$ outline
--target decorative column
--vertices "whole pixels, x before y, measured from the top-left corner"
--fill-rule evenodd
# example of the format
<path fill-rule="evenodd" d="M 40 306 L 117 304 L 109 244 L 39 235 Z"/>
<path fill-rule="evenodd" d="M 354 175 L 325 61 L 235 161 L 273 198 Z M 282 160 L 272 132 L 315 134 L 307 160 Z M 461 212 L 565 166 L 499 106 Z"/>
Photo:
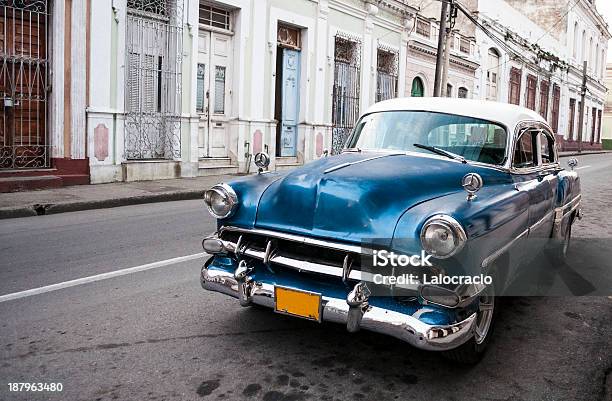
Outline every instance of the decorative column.
<path fill-rule="evenodd" d="M 64 0 L 57 0 L 52 2 L 51 19 L 52 17 L 52 60 L 50 60 L 51 70 L 50 76 L 51 80 L 51 89 L 50 130 L 49 136 L 52 147 L 52 157 L 56 158 L 60 158 L 64 157 L 64 51 L 65 39 L 64 41 L 65 7 Z"/>
<path fill-rule="evenodd" d="M 402 28 L 400 40 L 398 79 L 397 97 L 401 97 L 410 96 L 409 90 L 406 86 L 406 74 L 408 45 L 409 37 L 414 27 L 416 19 L 414 15 L 407 15 L 402 22 Z"/>
<path fill-rule="evenodd" d="M 319 1 L 318 11 L 316 33 L 316 43 L 320 45 L 314 47 L 316 51 L 315 60 L 316 65 L 315 76 L 315 91 L 314 98 L 321 100 L 315 102 L 314 113 L 314 118 L 315 124 L 331 124 L 331 121 L 326 121 L 326 108 L 329 104 L 327 100 L 327 67 L 328 62 L 327 55 L 327 46 L 324 45 L 328 43 L 328 25 L 329 5 L 327 0 Z"/>
<path fill-rule="evenodd" d="M 85 152 L 85 140 L 86 132 L 85 115 L 87 103 L 86 102 L 86 74 L 87 46 L 86 39 L 87 17 L 86 13 L 87 7 L 87 1 L 83 0 L 73 0 L 71 6 L 71 78 L 70 93 L 71 105 L 70 109 L 71 129 L 71 155 L 73 159 L 83 159 L 86 157 Z"/>
<path fill-rule="evenodd" d="M 370 84 L 373 74 L 375 73 L 372 60 L 375 56 L 376 50 L 373 45 L 372 30 L 373 32 L 373 24 L 372 17 L 378 14 L 379 9 L 376 5 L 368 3 L 366 6 L 366 15 L 364 25 L 363 50 L 361 59 L 362 61 L 361 87 L 360 100 L 360 113 L 364 112 L 369 107 L 372 102 L 372 89 Z"/>

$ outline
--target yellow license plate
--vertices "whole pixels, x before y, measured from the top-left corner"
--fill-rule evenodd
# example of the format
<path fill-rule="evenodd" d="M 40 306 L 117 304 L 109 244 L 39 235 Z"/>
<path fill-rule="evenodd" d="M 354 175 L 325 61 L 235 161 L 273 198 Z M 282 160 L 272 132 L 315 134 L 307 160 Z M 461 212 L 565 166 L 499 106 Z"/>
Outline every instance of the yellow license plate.
<path fill-rule="evenodd" d="M 303 318 L 320 322 L 321 320 L 321 294 L 283 287 L 274 286 L 275 298 L 275 312 Z"/>

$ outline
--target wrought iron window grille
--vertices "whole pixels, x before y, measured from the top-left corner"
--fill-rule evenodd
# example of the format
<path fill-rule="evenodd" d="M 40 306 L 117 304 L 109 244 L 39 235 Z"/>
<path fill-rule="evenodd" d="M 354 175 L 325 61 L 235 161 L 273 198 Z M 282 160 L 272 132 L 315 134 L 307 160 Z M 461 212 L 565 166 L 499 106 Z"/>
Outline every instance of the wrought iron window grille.
<path fill-rule="evenodd" d="M 399 67 L 399 57 L 398 52 L 384 49 L 379 47 L 377 54 L 377 79 L 376 100 L 377 102 L 393 98 L 397 96 L 398 73 Z"/>
<path fill-rule="evenodd" d="M 50 90 L 48 53 L 49 49 L 49 2 L 45 0 L 0 0 L 0 22 L 2 26 L 0 35 L 0 169 L 47 168 L 51 166 L 51 150 L 48 141 L 48 94 Z"/>
<path fill-rule="evenodd" d="M 334 79 L 332 103 L 332 154 L 340 153 L 353 128 L 356 121 L 359 116 L 360 84 L 361 46 L 361 42 L 349 36 L 340 33 L 335 36 L 334 65 Z"/>
<path fill-rule="evenodd" d="M 126 90 L 125 105 L 126 113 L 124 147 L 126 160 L 164 159 L 175 160 L 180 158 L 181 150 L 182 59 L 182 15 L 181 0 L 130 0 L 126 28 Z"/>

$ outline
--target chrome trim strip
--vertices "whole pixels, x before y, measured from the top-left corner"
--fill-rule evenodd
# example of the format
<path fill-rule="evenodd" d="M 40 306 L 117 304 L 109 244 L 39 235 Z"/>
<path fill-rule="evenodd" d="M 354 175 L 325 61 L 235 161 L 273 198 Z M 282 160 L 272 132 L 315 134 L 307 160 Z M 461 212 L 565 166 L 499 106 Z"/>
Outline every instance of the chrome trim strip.
<path fill-rule="evenodd" d="M 484 268 L 504 253 L 510 248 L 521 238 L 528 234 L 544 222 L 552 214 L 554 215 L 553 228 L 552 234 L 554 238 L 559 234 L 561 221 L 580 206 L 581 193 L 566 204 L 557 208 L 545 215 L 542 219 L 535 223 L 512 240 L 507 244 L 483 260 L 481 267 Z M 572 207 L 568 211 L 563 213 L 568 207 Z"/>
<path fill-rule="evenodd" d="M 245 243 L 240 247 L 230 241 L 222 240 L 222 242 L 227 251 L 256 259 L 268 264 L 276 264 L 297 270 L 299 272 L 303 271 L 307 272 L 327 275 L 337 277 L 346 280 L 346 279 L 369 282 L 374 282 L 373 274 L 365 271 L 349 269 L 348 274 L 344 267 L 329 265 L 291 258 L 277 254 L 272 250 L 268 251 L 270 241 L 267 242 L 266 251 L 261 251 L 250 248 Z M 361 254 L 362 248 L 360 247 L 320 240 L 311 238 L 259 229 L 245 229 L 229 226 L 225 226 L 218 231 L 220 236 L 224 230 L 229 231 L 249 233 L 265 236 L 284 239 L 305 244 L 324 247 L 330 249 Z M 417 291 L 419 284 L 406 284 L 401 286 L 402 288 Z"/>
<path fill-rule="evenodd" d="M 553 226 L 553 231 L 552 236 L 557 239 L 561 238 L 561 228 L 563 220 L 580 207 L 581 201 L 581 193 L 573 199 L 564 205 L 555 209 L 555 216 Z M 569 208 L 569 210 L 565 210 Z"/>
<path fill-rule="evenodd" d="M 576 206 L 573 204 L 581 201 L 582 194 L 579 194 L 570 201 L 566 203 L 566 204 L 555 209 L 555 211 L 559 211 L 559 210 L 563 211 L 568 208 L 573 208 Z"/>
<path fill-rule="evenodd" d="M 324 171 L 324 174 L 326 174 L 343 168 L 373 160 L 392 156 L 403 155 L 403 153 L 390 153 L 392 154 L 387 154 L 374 156 L 369 158 L 358 160 L 358 161 L 343 163 L 329 168 Z"/>
<path fill-rule="evenodd" d="M 529 231 L 530 233 L 537 228 L 546 222 L 555 212 L 554 210 L 549 212 L 545 215 L 545 216 L 535 223 L 529 227 Z"/>
<path fill-rule="evenodd" d="M 423 322 L 416 317 L 419 311 L 412 315 L 405 314 L 384 308 L 367 305 L 358 323 L 359 328 L 392 336 L 404 341 L 420 349 L 441 351 L 455 348 L 468 341 L 473 335 L 476 319 L 476 313 L 472 314 L 463 321 L 449 325 L 431 325 Z M 210 270 L 205 265 L 202 269 L 200 279 L 203 289 L 224 293 L 235 298 L 239 298 L 239 284 L 232 274 L 221 270 Z M 331 322 L 345 324 L 348 328 L 350 307 L 345 299 L 322 296 L 322 320 Z M 274 308 L 274 286 L 267 283 L 253 282 L 249 298 L 250 302 L 270 308 Z"/>
<path fill-rule="evenodd" d="M 509 249 L 519 240 L 525 236 L 529 234 L 529 229 L 526 229 L 520 234 L 504 246 L 496 251 L 492 254 L 483 260 L 481 267 L 484 268 L 486 267 Z"/>
<path fill-rule="evenodd" d="M 307 237 L 298 235 L 262 229 L 252 228 L 254 229 L 247 229 L 231 226 L 222 226 L 219 231 L 220 235 L 224 230 L 236 232 L 257 234 L 265 236 L 287 240 L 309 245 L 318 246 L 326 248 L 361 254 L 362 250 L 361 246 L 352 245 Z"/>
<path fill-rule="evenodd" d="M 342 278 L 344 277 L 344 271 L 342 267 L 339 267 L 295 259 L 279 255 L 274 255 L 269 258 L 268 263 L 273 263 L 297 270 L 299 272 L 304 271 L 312 273 L 322 274 Z M 351 270 L 348 275 L 347 278 L 351 280 L 374 282 L 373 274 L 357 270 Z M 258 251 L 247 248 L 242 251 L 242 254 L 259 260 L 264 261 L 265 256 L 265 252 Z M 410 286 L 406 285 L 402 288 L 417 290 L 418 285 Z"/>

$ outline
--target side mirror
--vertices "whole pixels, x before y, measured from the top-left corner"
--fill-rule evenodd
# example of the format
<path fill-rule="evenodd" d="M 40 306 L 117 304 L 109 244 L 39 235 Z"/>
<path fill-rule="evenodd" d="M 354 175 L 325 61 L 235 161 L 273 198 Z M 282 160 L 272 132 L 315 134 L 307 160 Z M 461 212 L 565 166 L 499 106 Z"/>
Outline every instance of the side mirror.
<path fill-rule="evenodd" d="M 573 171 L 574 169 L 578 164 L 578 160 L 575 158 L 570 158 L 567 163 L 571 170 Z"/>

